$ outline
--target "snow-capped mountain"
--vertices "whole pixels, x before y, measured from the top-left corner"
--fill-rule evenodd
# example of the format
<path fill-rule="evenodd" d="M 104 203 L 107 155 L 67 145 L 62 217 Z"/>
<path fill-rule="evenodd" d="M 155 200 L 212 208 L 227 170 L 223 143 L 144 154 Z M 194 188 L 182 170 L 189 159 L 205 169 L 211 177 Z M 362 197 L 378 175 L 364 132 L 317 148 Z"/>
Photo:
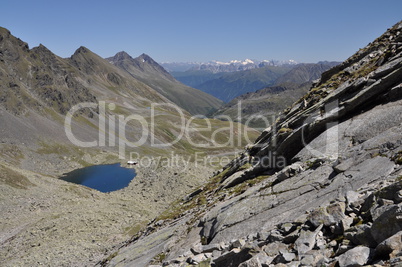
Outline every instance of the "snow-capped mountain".
<path fill-rule="evenodd" d="M 268 66 L 294 65 L 298 64 L 298 62 L 291 60 L 284 61 L 274 60 L 256 60 L 246 59 L 244 60 L 232 60 L 228 62 L 219 61 L 215 60 L 204 63 L 202 62 L 187 62 L 189 63 L 181 62 L 176 62 L 172 63 L 168 62 L 160 63 L 164 68 L 170 72 L 178 71 L 195 70 L 202 70 L 209 71 L 213 73 L 226 72 L 233 72 L 237 71 L 248 70 Z"/>

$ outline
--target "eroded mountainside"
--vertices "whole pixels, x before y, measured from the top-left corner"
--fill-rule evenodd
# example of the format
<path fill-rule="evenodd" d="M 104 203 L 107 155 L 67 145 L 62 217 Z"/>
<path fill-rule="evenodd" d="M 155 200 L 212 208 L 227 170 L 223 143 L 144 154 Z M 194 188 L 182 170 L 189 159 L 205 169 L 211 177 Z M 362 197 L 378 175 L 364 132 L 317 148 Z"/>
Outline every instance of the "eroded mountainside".
<path fill-rule="evenodd" d="M 0 258 L 1 266 L 86 266 L 93 265 L 108 254 L 114 244 L 120 243 L 136 233 L 180 195 L 187 194 L 202 183 L 213 170 L 200 166 L 195 166 L 189 156 L 194 152 L 201 152 L 210 154 L 226 152 L 221 148 L 209 148 L 192 149 L 190 142 L 210 144 L 213 131 L 229 125 L 226 121 L 210 120 L 211 132 L 195 130 L 207 126 L 204 119 L 194 119 L 189 123 L 191 115 L 158 92 L 152 85 L 148 85 L 84 47 L 80 47 L 70 58 L 61 58 L 51 52 L 43 45 L 30 49 L 27 44 L 15 37 L 6 29 L 0 27 Z M 57 179 L 65 172 L 91 165 L 121 162 L 124 167 L 132 152 L 153 162 L 148 168 L 136 167 L 137 175 L 127 188 L 108 194 Z M 184 167 L 182 161 L 170 168 L 164 168 L 158 159 L 170 159 L 173 150 L 189 163 Z M 152 145 L 172 143 L 183 129 L 191 131 L 172 146 L 160 147 Z M 89 146 L 74 143 L 67 135 L 69 129 L 76 141 L 97 143 Z M 219 142 L 227 134 L 223 131 L 215 136 Z M 141 140 L 144 135 L 143 143 L 137 146 L 128 144 Z M 156 68 L 150 75 L 164 76 L 164 72 L 158 73 Z M 202 109 L 213 108 L 206 102 L 202 102 Z M 68 113 L 72 115 L 70 124 L 65 124 Z M 242 140 L 239 146 L 243 146 L 247 143 Z M 81 108 L 78 104 L 85 105 L 89 108 Z M 73 107 L 78 108 L 71 114 Z"/>
<path fill-rule="evenodd" d="M 266 129 L 252 146 L 248 146 L 245 152 L 212 177 L 207 183 L 171 207 L 139 234 L 123 244 L 99 264 L 110 266 L 147 266 L 152 264 L 158 266 L 301 266 L 357 266 L 371 264 L 398 266 L 402 263 L 401 231 L 402 185 L 402 22 L 399 22 L 380 37 L 341 64 L 324 73 L 321 78 L 306 95 L 284 111 L 283 115 L 270 127 Z"/>
<path fill-rule="evenodd" d="M 150 57 L 148 55 L 144 54 L 136 58 L 133 58 L 125 52 L 119 52 L 113 57 L 106 59 L 128 73 L 137 79 L 152 87 L 161 94 L 184 109 L 195 115 L 205 115 L 214 111 L 222 105 L 222 102 L 213 96 L 196 89 L 187 86 L 179 82 Z"/>
<path fill-rule="evenodd" d="M 324 62 L 315 64 L 299 64 L 295 66 L 289 71 L 275 81 L 275 85 L 241 95 L 235 98 L 216 111 L 213 116 L 228 116 L 233 120 L 239 121 L 249 126 L 264 129 L 273 123 L 280 112 L 287 107 L 291 105 L 301 97 L 308 92 L 314 80 L 318 79 L 323 72 L 337 65 L 337 62 Z"/>

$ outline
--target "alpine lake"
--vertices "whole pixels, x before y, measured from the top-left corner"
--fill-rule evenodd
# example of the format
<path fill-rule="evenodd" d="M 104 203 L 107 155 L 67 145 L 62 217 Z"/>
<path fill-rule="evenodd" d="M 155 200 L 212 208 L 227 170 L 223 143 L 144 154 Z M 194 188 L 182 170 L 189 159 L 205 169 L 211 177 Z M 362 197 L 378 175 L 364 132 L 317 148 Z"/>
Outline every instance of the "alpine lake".
<path fill-rule="evenodd" d="M 136 175 L 136 171 L 132 168 L 128 168 L 122 167 L 120 163 L 116 163 L 117 164 L 97 165 L 91 166 L 75 170 L 65 174 L 59 179 L 69 182 L 81 185 L 98 190 L 105 193 L 115 191 L 126 187 L 130 182 Z"/>

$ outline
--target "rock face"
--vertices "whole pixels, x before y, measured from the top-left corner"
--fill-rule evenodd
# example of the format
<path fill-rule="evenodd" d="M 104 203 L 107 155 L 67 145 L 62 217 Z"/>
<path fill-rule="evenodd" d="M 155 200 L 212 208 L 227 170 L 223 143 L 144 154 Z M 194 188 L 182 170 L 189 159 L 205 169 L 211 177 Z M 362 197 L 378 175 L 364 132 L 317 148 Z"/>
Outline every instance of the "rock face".
<path fill-rule="evenodd" d="M 149 224 L 153 232 L 144 231 L 115 252 L 116 257 L 111 257 L 98 264 L 113 266 L 158 264 L 162 266 L 186 266 L 190 264 L 201 266 L 354 266 L 369 264 L 397 264 L 401 259 L 400 234 L 402 230 L 402 166 L 399 160 L 402 150 L 402 21 L 340 65 L 324 73 L 321 78 L 302 99 L 286 110 L 278 120 L 258 138 L 254 145 L 247 147 L 243 155 L 235 159 L 216 175 L 191 199 L 187 198 L 170 210 L 171 216 L 165 217 L 162 225 Z M 155 238 L 161 238 L 168 230 L 175 233 L 164 241 L 164 249 L 155 253 L 157 246 L 150 245 Z M 147 244 L 146 252 L 139 252 L 134 249 Z"/>

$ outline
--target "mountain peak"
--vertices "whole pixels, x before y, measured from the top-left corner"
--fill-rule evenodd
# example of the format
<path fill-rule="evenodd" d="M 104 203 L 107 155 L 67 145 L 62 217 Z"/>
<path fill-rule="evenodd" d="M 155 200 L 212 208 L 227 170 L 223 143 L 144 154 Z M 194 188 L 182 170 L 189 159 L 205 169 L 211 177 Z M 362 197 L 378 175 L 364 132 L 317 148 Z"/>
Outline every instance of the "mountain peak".
<path fill-rule="evenodd" d="M 91 52 L 89 49 L 83 46 L 81 46 L 74 52 L 73 56 L 75 55 L 89 53 L 87 52 Z"/>
<path fill-rule="evenodd" d="M 141 70 L 142 69 L 144 72 L 146 68 L 149 71 L 155 71 L 158 73 L 162 74 L 166 77 L 171 80 L 174 80 L 174 78 L 160 65 L 152 58 L 148 55 L 144 53 L 138 57 L 134 59 Z"/>
<path fill-rule="evenodd" d="M 32 52 L 33 51 L 48 53 L 52 53 L 47 47 L 42 44 L 39 44 L 39 46 L 32 48 Z"/>
<path fill-rule="evenodd" d="M 139 59 L 143 61 L 143 62 L 156 63 L 150 56 L 144 53 L 142 54 L 137 58 Z"/>
<path fill-rule="evenodd" d="M 129 59 L 133 60 L 131 59 L 133 59 L 127 52 L 123 51 L 116 53 L 115 56 L 114 56 L 108 59 L 110 59 L 114 62 L 117 61 Z"/>
<path fill-rule="evenodd" d="M 144 53 L 141 54 L 141 55 L 135 58 L 134 57 L 134 61 L 136 61 L 139 66 L 142 65 L 146 64 L 147 65 L 153 66 L 153 67 L 158 69 L 159 70 L 163 69 L 163 73 L 164 72 L 166 71 L 152 58 L 148 55 Z"/>

